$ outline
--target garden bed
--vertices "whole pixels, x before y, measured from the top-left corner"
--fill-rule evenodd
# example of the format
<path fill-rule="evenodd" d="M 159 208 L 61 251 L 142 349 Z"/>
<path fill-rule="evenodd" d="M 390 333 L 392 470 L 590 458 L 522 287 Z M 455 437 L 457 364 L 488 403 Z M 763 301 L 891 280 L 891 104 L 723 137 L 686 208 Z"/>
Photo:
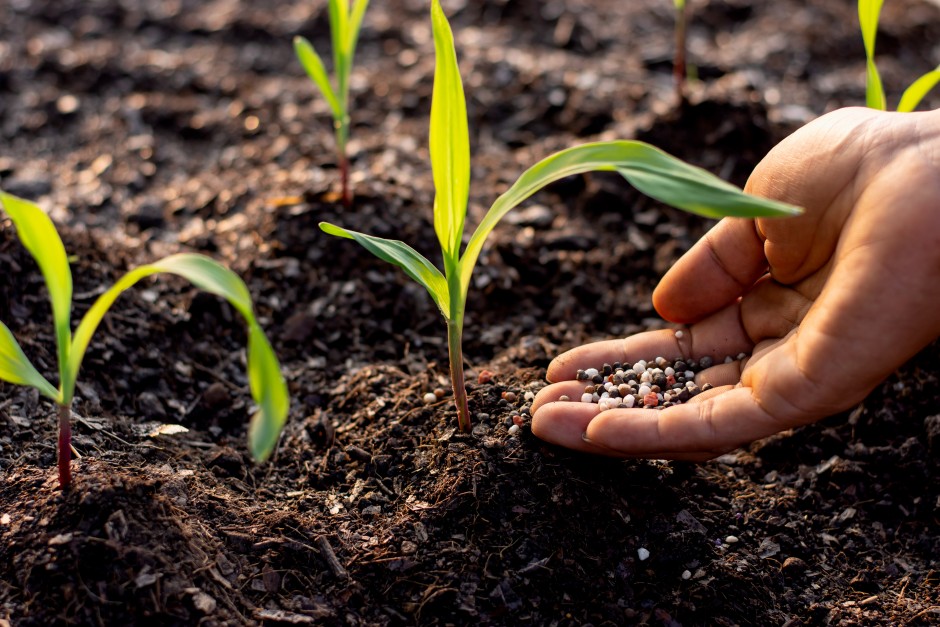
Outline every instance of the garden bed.
<path fill-rule="evenodd" d="M 0 186 L 49 208 L 72 258 L 77 318 L 118 275 L 137 264 L 183 249 L 212 255 L 244 276 L 282 365 L 294 400 L 289 421 L 272 461 L 255 466 L 247 455 L 245 431 L 251 402 L 244 374 L 244 329 L 229 306 L 174 280 L 144 283 L 121 298 L 90 347 L 79 380 L 74 422 L 75 486 L 65 494 L 56 487 L 54 408 L 34 392 L 0 383 L 0 624 L 372 624 L 927 625 L 940 620 L 940 491 L 936 479 L 940 453 L 940 345 L 929 346 L 852 411 L 754 444 L 705 464 L 607 460 L 568 453 L 533 438 L 523 409 L 553 356 L 580 343 L 662 326 L 650 304 L 651 291 L 663 273 L 711 224 L 647 200 L 614 175 L 581 176 L 559 182 L 507 217 L 480 258 L 468 304 L 465 345 L 473 433 L 459 433 L 450 395 L 426 405 L 424 394 L 448 386 L 445 327 L 431 299 L 398 271 L 316 227 L 322 220 L 411 243 L 435 261 L 431 177 L 426 147 L 434 55 L 426 1 L 373 0 L 366 16 L 352 81 L 354 206 L 342 209 L 328 109 L 293 56 L 291 37 L 302 33 L 326 51 L 330 32 L 322 2 L 33 0 L 0 5 Z M 641 138 L 741 185 L 761 156 L 796 127 L 829 109 L 864 102 L 864 54 L 852 3 L 696 1 L 689 54 L 700 78 L 681 108 L 672 98 L 672 2 L 604 0 L 447 2 L 466 85 L 474 159 L 470 222 L 529 165 L 554 150 L 594 139 Z M 0 223 L 0 315 L 43 373 L 56 370 L 48 299 L 41 276 L 8 222 Z M 905 85 L 936 64 L 940 8 L 928 1 L 887 0 L 879 36 L 879 60 L 892 104 Z M 161 424 L 183 424 L 186 434 L 156 435 Z M 522 429 L 510 435 L 514 415 L 523 415 Z"/>

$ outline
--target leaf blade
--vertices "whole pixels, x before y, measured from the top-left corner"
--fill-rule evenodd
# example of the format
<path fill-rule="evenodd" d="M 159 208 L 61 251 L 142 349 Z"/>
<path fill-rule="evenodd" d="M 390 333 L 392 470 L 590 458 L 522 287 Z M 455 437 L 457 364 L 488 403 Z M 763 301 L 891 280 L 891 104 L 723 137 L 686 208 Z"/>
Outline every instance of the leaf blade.
<path fill-rule="evenodd" d="M 920 103 L 923 98 L 940 82 L 940 66 L 931 71 L 926 73 L 914 81 L 903 93 L 897 108 L 897 112 L 913 112 Z"/>
<path fill-rule="evenodd" d="M 50 400 L 57 401 L 59 393 L 57 389 L 40 374 L 26 356 L 10 330 L 4 323 L 0 322 L 0 380 L 19 385 L 31 386 L 35 388 Z"/>
<path fill-rule="evenodd" d="M 354 240 L 375 256 L 402 269 L 408 276 L 426 289 L 444 316 L 449 319 L 450 315 L 450 300 L 447 283 L 443 274 L 423 256 L 405 243 L 398 240 L 389 240 L 342 228 L 327 222 L 320 222 L 319 227 L 328 234 Z"/>
<path fill-rule="evenodd" d="M 570 175 L 591 171 L 617 171 L 645 193 L 661 201 L 691 212 L 710 217 L 733 215 L 752 217 L 792 215 L 799 212 L 798 208 L 779 202 L 746 194 L 738 188 L 702 169 L 685 163 L 661 150 L 643 142 L 632 140 L 588 143 L 555 153 L 537 163 L 522 174 L 512 186 L 495 201 L 471 237 L 460 263 L 462 288 L 466 291 L 475 264 L 486 238 L 499 221 L 513 208 L 550 183 Z M 710 210 L 725 202 L 730 209 L 724 212 Z M 698 198 L 706 194 L 707 205 Z"/>
<path fill-rule="evenodd" d="M 435 191 L 434 210 L 434 225 L 445 259 L 454 262 L 459 257 L 469 194 L 470 168 L 470 151 L 466 101 L 458 66 L 452 31 L 438 0 L 434 0 L 431 9 L 436 61 L 430 120 L 429 147 Z"/>
<path fill-rule="evenodd" d="M 38 264 L 50 295 L 56 339 L 60 380 L 64 377 L 71 337 L 70 318 L 73 284 L 67 254 L 53 222 L 38 205 L 0 190 L 0 203 L 15 225 L 19 239 Z"/>
<path fill-rule="evenodd" d="M 880 13 L 884 0 L 858 0 L 858 13 L 860 28 L 863 39 L 866 56 L 866 105 L 871 108 L 881 110 L 887 110 L 886 99 L 880 75 L 874 60 L 875 44 Z"/>
<path fill-rule="evenodd" d="M 321 58 L 307 39 L 298 35 L 294 40 L 295 53 L 304 68 L 305 72 L 319 89 L 331 108 L 334 119 L 340 119 L 343 115 L 343 108 L 339 102 L 333 89 Z"/>
<path fill-rule="evenodd" d="M 369 0 L 355 0 L 350 12 L 349 23 L 349 31 L 348 40 L 346 43 L 346 52 L 351 66 L 357 45 L 360 31 L 365 12 L 369 4 Z"/>
<path fill-rule="evenodd" d="M 249 430 L 249 447 L 257 460 L 262 461 L 270 454 L 276 444 L 278 434 L 286 421 L 290 403 L 286 383 L 280 371 L 280 366 L 254 315 L 249 291 L 242 280 L 230 270 L 211 259 L 202 255 L 184 253 L 168 257 L 132 270 L 119 279 L 112 287 L 98 298 L 82 319 L 74 335 L 69 362 L 70 379 L 74 382 L 85 354 L 95 331 L 106 313 L 121 294 L 143 278 L 160 273 L 168 273 L 180 276 L 199 288 L 226 299 L 245 319 L 249 329 L 248 364 L 249 385 L 252 396 L 259 409 L 251 419 Z M 68 390 L 67 401 L 71 398 L 73 390 Z"/>

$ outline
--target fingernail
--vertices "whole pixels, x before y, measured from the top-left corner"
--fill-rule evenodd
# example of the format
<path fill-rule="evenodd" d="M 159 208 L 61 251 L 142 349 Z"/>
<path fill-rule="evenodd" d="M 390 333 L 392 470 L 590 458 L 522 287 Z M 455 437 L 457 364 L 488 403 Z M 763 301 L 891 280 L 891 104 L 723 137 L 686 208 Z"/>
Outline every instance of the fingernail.
<path fill-rule="evenodd" d="M 583 432 L 581 436 L 582 441 L 591 446 L 608 451 L 620 454 L 620 452 L 608 446 L 596 442 L 589 438 L 586 432 Z"/>

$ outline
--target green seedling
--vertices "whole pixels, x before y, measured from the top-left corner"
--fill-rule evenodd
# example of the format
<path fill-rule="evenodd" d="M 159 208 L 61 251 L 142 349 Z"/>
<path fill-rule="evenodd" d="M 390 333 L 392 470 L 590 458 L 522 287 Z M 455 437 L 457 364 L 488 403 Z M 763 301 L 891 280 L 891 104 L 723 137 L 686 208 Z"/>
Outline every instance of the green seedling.
<path fill-rule="evenodd" d="M 673 67 L 673 72 L 676 94 L 676 101 L 680 104 L 684 102 L 685 94 L 685 85 L 687 74 L 686 62 L 687 52 L 687 28 L 689 8 L 687 0 L 674 0 L 676 21 L 675 26 L 675 47 Z"/>
<path fill-rule="evenodd" d="M 22 243 L 37 262 L 50 294 L 57 350 L 59 388 L 45 379 L 27 358 L 8 327 L 0 321 L 0 380 L 33 387 L 56 404 L 59 427 L 58 450 L 58 470 L 60 487 L 66 488 L 70 485 L 71 409 L 78 372 L 94 332 L 110 307 L 123 292 L 145 277 L 159 273 L 169 273 L 183 277 L 199 288 L 224 298 L 244 317 L 248 327 L 247 367 L 250 389 L 258 410 L 251 419 L 249 430 L 249 448 L 256 460 L 265 460 L 273 450 L 289 410 L 289 397 L 277 358 L 254 315 L 251 298 L 245 283 L 236 275 L 210 258 L 196 254 L 176 254 L 130 271 L 99 297 L 81 320 L 73 335 L 70 320 L 72 301 L 72 277 L 64 246 L 50 218 L 36 204 L 0 191 L 0 204 L 12 221 Z"/>
<path fill-rule="evenodd" d="M 349 108 L 349 79 L 362 22 L 369 0 L 354 0 L 351 8 L 348 0 L 329 0 L 328 10 L 330 23 L 335 81 L 335 89 L 331 82 L 321 58 L 309 41 L 301 36 L 295 37 L 293 42 L 296 54 L 307 73 L 329 104 L 333 117 L 341 181 L 343 203 L 348 209 L 351 205 L 352 195 L 349 183 L 349 161 L 347 150 L 350 123 Z"/>
<path fill-rule="evenodd" d="M 463 368 L 462 337 L 466 298 L 473 271 L 487 236 L 509 211 L 553 181 L 588 171 L 616 171 L 644 193 L 667 204 L 708 217 L 737 216 L 747 217 L 793 215 L 801 210 L 790 205 L 748 195 L 704 170 L 687 164 L 650 145 L 637 141 L 614 141 L 585 144 L 559 152 L 544 159 L 529 169 L 493 203 L 461 253 L 469 191 L 470 157 L 466 103 L 451 30 L 438 0 L 433 0 L 431 14 L 436 56 L 430 127 L 430 157 L 436 193 L 433 210 L 435 230 L 442 250 L 444 269 L 443 273 L 417 251 L 401 241 L 383 239 L 322 222 L 320 226 L 326 233 L 355 240 L 374 255 L 403 269 L 408 276 L 425 287 L 445 318 L 447 326 L 450 368 L 460 429 L 466 432 L 470 427 Z"/>
<path fill-rule="evenodd" d="M 871 108 L 882 110 L 887 110 L 887 101 L 880 75 L 874 60 L 875 43 L 881 9 L 883 4 L 883 0 L 859 0 L 858 5 L 859 22 L 866 54 L 866 105 Z M 919 105 L 921 101 L 940 81 L 940 65 L 933 70 L 926 73 L 914 81 L 903 93 L 897 107 L 897 112 L 911 112 Z"/>

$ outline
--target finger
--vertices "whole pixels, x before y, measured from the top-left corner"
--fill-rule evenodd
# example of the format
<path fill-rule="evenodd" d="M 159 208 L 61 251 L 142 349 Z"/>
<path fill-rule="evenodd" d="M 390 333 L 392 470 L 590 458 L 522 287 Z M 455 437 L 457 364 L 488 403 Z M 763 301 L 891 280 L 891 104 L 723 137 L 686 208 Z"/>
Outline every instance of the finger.
<path fill-rule="evenodd" d="M 592 443 L 632 456 L 665 455 L 668 459 L 687 454 L 718 456 L 748 442 L 770 435 L 790 426 L 785 424 L 765 412 L 753 397 L 751 388 L 737 387 L 719 393 L 698 403 L 686 403 L 659 411 L 614 409 L 599 414 L 587 425 L 586 434 Z"/>
<path fill-rule="evenodd" d="M 622 339 L 597 342 L 574 348 L 555 358 L 548 367 L 547 379 L 554 382 L 575 378 L 578 369 L 595 368 L 607 363 L 633 363 L 641 359 L 647 360 L 659 356 L 669 359 L 677 357 L 687 360 L 709 356 L 722 359 L 727 355 L 750 352 L 752 343 L 741 325 L 739 303 L 733 304 L 678 333 L 668 329 L 645 332 Z"/>
<path fill-rule="evenodd" d="M 728 385 L 734 385 L 740 382 L 743 361 L 737 359 L 730 362 L 722 363 L 700 371 L 695 377 L 695 383 L 700 387 L 707 383 L 715 388 Z"/>
<path fill-rule="evenodd" d="M 592 441 L 584 434 L 588 426 L 599 414 L 597 405 L 584 403 L 549 402 L 533 414 L 532 427 L 533 434 L 547 442 L 580 452 L 602 455 L 610 457 L 637 457 L 659 459 L 673 459 L 685 461 L 703 461 L 709 459 L 712 455 L 696 453 L 677 453 L 672 451 L 650 452 L 640 455 L 632 455 Z M 652 414 L 661 413 L 653 410 L 633 410 Z"/>
<path fill-rule="evenodd" d="M 587 383 L 579 381 L 568 380 L 546 386 L 538 392 L 530 407 L 530 413 L 535 414 L 541 406 L 551 402 L 555 402 L 560 400 L 562 396 L 567 396 L 570 402 L 580 402 Z"/>
<path fill-rule="evenodd" d="M 653 303 L 658 313 L 667 320 L 680 323 L 693 323 L 729 305 L 748 290 L 768 269 L 763 247 L 763 242 L 756 229 L 754 221 L 740 218 L 729 218 L 721 221 L 687 252 L 666 274 L 653 293 Z"/>
<path fill-rule="evenodd" d="M 533 412 L 532 429 L 533 434 L 547 442 L 565 447 L 573 450 L 610 456 L 615 453 L 611 449 L 594 445 L 582 438 L 587 426 L 599 413 L 598 405 L 591 403 L 550 402 L 541 406 Z"/>

